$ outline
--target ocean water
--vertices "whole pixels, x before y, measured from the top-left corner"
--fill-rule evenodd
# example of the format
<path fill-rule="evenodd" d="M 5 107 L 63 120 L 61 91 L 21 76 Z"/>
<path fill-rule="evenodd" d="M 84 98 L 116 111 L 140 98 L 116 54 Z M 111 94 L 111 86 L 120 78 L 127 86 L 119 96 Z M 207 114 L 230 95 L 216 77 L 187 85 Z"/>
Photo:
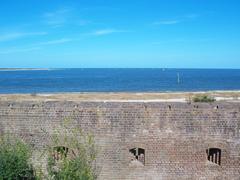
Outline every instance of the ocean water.
<path fill-rule="evenodd" d="M 171 92 L 194 91 L 226 90 L 240 90 L 240 70 L 218 69 L 219 70 L 213 69 L 54 69 L 52 70 L 29 70 L 7 71 L 0 71 L 0 93 L 47 93 L 74 92 Z"/>

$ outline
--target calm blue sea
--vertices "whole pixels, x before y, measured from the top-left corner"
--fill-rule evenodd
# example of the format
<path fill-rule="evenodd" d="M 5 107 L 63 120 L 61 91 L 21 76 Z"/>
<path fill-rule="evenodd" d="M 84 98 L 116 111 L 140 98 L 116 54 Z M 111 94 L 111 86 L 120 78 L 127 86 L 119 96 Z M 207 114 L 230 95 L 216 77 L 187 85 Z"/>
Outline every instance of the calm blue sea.
<path fill-rule="evenodd" d="M 0 71 L 0 93 L 48 93 L 71 92 L 143 92 L 190 91 L 228 90 L 240 90 L 240 70 L 214 69 L 57 69 L 53 70 L 40 70 Z"/>

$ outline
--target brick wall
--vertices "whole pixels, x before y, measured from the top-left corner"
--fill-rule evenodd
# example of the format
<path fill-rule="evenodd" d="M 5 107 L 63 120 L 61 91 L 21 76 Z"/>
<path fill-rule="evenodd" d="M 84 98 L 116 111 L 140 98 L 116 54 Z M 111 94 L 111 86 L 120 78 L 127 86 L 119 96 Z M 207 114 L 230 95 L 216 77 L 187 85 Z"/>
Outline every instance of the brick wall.
<path fill-rule="evenodd" d="M 44 146 L 49 143 L 49 137 L 42 131 L 43 129 L 50 133 L 55 129 L 59 128 L 60 123 L 66 118 L 73 119 L 72 124 L 85 130 L 94 133 L 97 145 L 100 150 L 98 156 L 97 166 L 100 172 L 99 177 L 100 180 L 125 179 L 133 180 L 188 179 L 219 179 L 240 180 L 240 103 L 234 103 L 218 102 L 210 104 L 205 103 L 199 104 L 175 103 L 152 103 L 110 102 L 106 103 L 102 102 L 69 102 L 59 101 L 57 102 L 0 102 L 0 133 L 4 133 L 8 132 L 16 134 L 22 137 L 34 146 L 35 150 L 35 162 L 41 164 L 45 161 L 37 158 Z M 209 161 L 208 162 L 206 150 L 210 148 L 217 148 L 221 149 L 221 166 Z M 128 151 L 134 148 L 141 148 L 145 150 L 145 165 L 140 164 L 133 160 L 134 155 Z"/>

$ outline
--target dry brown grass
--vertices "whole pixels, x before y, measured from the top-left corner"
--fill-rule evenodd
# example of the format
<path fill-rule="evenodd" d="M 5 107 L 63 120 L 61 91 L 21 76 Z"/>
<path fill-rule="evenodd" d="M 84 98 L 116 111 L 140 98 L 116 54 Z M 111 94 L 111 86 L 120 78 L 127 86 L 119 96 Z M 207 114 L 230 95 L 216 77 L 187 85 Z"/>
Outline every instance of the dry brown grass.
<path fill-rule="evenodd" d="M 186 101 L 190 101 L 194 96 L 199 95 L 205 95 L 213 97 L 218 97 L 229 98 L 238 99 L 239 96 L 240 98 L 240 91 L 215 91 L 211 92 L 199 92 L 191 93 L 193 92 L 175 93 L 72 93 L 50 94 L 9 94 L 11 95 L 1 94 L 0 97 L 0 101 L 54 101 L 58 100 L 63 101 L 91 101 L 112 100 L 156 100 L 163 99 L 161 100 L 178 99 L 185 99 Z"/>

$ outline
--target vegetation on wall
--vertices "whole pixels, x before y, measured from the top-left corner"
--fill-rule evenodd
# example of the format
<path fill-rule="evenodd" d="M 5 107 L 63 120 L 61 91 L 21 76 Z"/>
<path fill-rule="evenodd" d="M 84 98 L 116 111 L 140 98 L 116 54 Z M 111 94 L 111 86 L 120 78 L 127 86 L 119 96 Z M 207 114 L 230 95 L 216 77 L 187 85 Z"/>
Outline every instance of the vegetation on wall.
<path fill-rule="evenodd" d="M 10 136 L 0 136 L 0 180 L 20 180 L 24 179 L 29 180 L 47 179 L 56 180 L 93 180 L 97 179 L 95 161 L 97 152 L 94 141 L 93 135 L 85 133 L 79 128 L 63 125 L 59 131 L 55 131 L 54 135 L 50 134 L 47 136 L 51 138 L 51 142 L 42 154 L 42 156 L 47 156 L 48 162 L 47 168 L 47 172 L 42 172 L 44 171 L 38 169 L 34 169 L 31 163 L 32 152 L 32 148 L 21 140 L 17 138 Z"/>
<path fill-rule="evenodd" d="M 48 148 L 48 173 L 51 179 L 62 180 L 60 179 L 65 179 L 80 180 L 78 179 L 87 180 L 93 180 L 97 178 L 96 172 L 96 168 L 94 164 L 96 157 L 97 151 L 95 145 L 93 135 L 84 133 L 81 129 L 72 127 L 73 128 L 69 128 L 69 126 L 63 125 L 60 131 L 56 131 L 54 136 L 51 136 L 52 142 Z"/>
<path fill-rule="evenodd" d="M 208 103 L 213 102 L 216 100 L 212 97 L 210 97 L 206 95 L 195 95 L 197 96 L 193 97 L 193 102 L 205 102 Z"/>
<path fill-rule="evenodd" d="M 30 163 L 30 159 L 32 155 L 31 148 L 21 140 L 17 138 L 8 135 L 4 136 L 1 136 L 0 139 L 0 179 L 8 180 L 17 179 L 15 180 L 26 179 L 36 179 L 32 165 Z"/>

